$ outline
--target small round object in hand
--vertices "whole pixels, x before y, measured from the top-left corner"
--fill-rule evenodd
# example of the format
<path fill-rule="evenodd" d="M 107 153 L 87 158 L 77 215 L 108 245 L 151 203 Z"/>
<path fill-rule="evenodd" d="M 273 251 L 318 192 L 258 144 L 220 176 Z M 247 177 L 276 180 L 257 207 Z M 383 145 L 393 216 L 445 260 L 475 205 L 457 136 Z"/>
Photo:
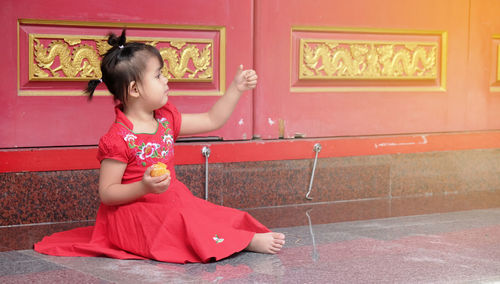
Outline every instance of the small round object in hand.
<path fill-rule="evenodd" d="M 151 176 L 154 177 L 165 175 L 166 174 L 171 172 L 167 169 L 167 165 L 161 162 L 157 162 L 159 163 L 154 164 L 151 172 Z"/>

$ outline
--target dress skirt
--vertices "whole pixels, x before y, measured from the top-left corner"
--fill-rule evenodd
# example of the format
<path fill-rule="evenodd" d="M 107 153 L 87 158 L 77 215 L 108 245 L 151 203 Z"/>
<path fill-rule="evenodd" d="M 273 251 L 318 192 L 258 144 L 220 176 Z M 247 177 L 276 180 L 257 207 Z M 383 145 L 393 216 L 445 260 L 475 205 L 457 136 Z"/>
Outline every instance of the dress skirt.
<path fill-rule="evenodd" d="M 161 194 L 149 194 L 130 204 L 118 206 L 108 206 L 101 204 L 97 216 L 95 225 L 57 233 L 46 237 L 41 241 L 35 244 L 35 251 L 46 254 L 62 256 L 104 256 L 121 259 L 153 259 L 159 261 L 177 263 L 217 261 L 245 249 L 252 239 L 255 233 L 263 233 L 270 232 L 267 228 L 247 213 L 236 209 L 216 205 L 196 197 L 179 180 L 173 180 L 171 185 L 167 191 Z"/>

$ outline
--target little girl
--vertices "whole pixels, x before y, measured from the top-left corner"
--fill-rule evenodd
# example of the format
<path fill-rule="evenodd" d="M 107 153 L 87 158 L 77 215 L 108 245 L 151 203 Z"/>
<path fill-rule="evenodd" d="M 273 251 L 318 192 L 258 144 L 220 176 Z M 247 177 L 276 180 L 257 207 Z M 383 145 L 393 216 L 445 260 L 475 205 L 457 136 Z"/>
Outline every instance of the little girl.
<path fill-rule="evenodd" d="M 86 90 L 90 99 L 99 82 L 104 82 L 119 104 L 115 109 L 116 119 L 107 133 L 100 139 L 97 157 L 100 162 L 99 194 L 101 201 L 95 225 L 53 234 L 36 243 L 34 249 L 41 253 L 63 256 L 105 256 L 122 259 L 151 259 L 173 263 L 206 262 L 222 259 L 242 250 L 273 254 L 279 252 L 285 242 L 284 234 L 271 232 L 246 212 L 213 204 L 194 196 L 176 177 L 174 166 L 174 142 L 179 135 L 191 135 L 218 129 L 227 121 L 243 92 L 254 88 L 258 80 L 254 70 L 244 70 L 240 67 L 226 92 L 207 113 L 191 114 L 180 114 L 174 106 L 168 102 L 168 81 L 161 72 L 164 63 L 159 52 L 155 47 L 141 43 L 126 43 L 125 30 L 120 37 L 110 33 L 108 42 L 112 47 L 104 56 L 101 64 L 102 80 L 91 80 Z M 151 177 L 152 165 L 158 162 L 166 164 L 171 172 L 157 177 Z"/>

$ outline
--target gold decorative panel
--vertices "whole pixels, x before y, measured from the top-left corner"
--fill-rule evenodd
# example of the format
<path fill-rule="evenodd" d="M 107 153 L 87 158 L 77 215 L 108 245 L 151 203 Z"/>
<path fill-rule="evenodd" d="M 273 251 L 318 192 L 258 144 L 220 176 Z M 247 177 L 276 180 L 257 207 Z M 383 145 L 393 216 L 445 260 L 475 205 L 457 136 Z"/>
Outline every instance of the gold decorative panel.
<path fill-rule="evenodd" d="M 496 82 L 500 82 L 500 43 L 497 47 L 497 56 L 496 67 L 497 71 Z"/>
<path fill-rule="evenodd" d="M 434 42 L 429 43 L 421 42 L 364 41 L 307 39 L 300 39 L 300 54 L 299 79 L 368 79 L 373 80 L 386 79 L 436 79 L 438 71 L 438 44 Z"/>
<path fill-rule="evenodd" d="M 157 47 L 164 61 L 162 72 L 169 80 L 169 95 L 174 96 L 222 96 L 226 88 L 226 28 L 222 26 L 180 25 L 114 22 L 93 22 L 26 19 L 19 19 L 17 29 L 18 36 L 17 73 L 18 96 L 85 96 L 83 91 L 88 80 L 101 78 L 100 64 L 103 56 L 111 47 L 107 42 L 107 33 L 120 34 L 123 28 L 127 28 L 127 42 L 141 42 Z M 110 95 L 105 85 L 101 83 L 94 92 L 94 96 L 106 96 Z"/>
<path fill-rule="evenodd" d="M 291 93 L 323 93 L 346 92 L 441 92 L 446 91 L 447 65 L 447 32 L 439 31 L 334 27 L 293 26 L 291 32 L 290 85 Z"/>
<path fill-rule="evenodd" d="M 29 34 L 29 81 L 74 81 L 101 78 L 100 64 L 101 58 L 111 47 L 106 41 L 106 37 L 67 35 L 57 35 Z M 158 38 L 148 37 L 135 38 L 131 36 L 127 41 L 140 41 L 158 48 L 165 63 L 162 72 L 172 82 L 180 81 L 185 82 L 210 82 L 213 78 L 213 40 L 209 39 Z"/>
<path fill-rule="evenodd" d="M 491 39 L 491 43 L 492 51 L 494 52 L 494 56 L 492 56 L 490 66 L 490 83 L 489 88 L 490 92 L 499 93 L 500 93 L 500 34 L 494 34 Z"/>

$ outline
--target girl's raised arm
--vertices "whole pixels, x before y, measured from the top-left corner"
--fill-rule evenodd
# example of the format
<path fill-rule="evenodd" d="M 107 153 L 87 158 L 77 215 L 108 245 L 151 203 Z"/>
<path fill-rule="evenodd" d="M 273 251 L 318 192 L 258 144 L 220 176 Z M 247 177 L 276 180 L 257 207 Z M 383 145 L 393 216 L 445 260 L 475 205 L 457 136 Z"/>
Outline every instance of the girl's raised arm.
<path fill-rule="evenodd" d="M 180 135 L 190 135 L 209 132 L 218 129 L 224 125 L 234 110 L 241 95 L 245 91 L 255 88 L 257 81 L 257 75 L 254 70 L 243 70 L 243 66 L 240 65 L 232 82 L 224 94 L 212 107 L 207 113 L 186 114 L 182 114 L 182 122 L 180 130 Z"/>

